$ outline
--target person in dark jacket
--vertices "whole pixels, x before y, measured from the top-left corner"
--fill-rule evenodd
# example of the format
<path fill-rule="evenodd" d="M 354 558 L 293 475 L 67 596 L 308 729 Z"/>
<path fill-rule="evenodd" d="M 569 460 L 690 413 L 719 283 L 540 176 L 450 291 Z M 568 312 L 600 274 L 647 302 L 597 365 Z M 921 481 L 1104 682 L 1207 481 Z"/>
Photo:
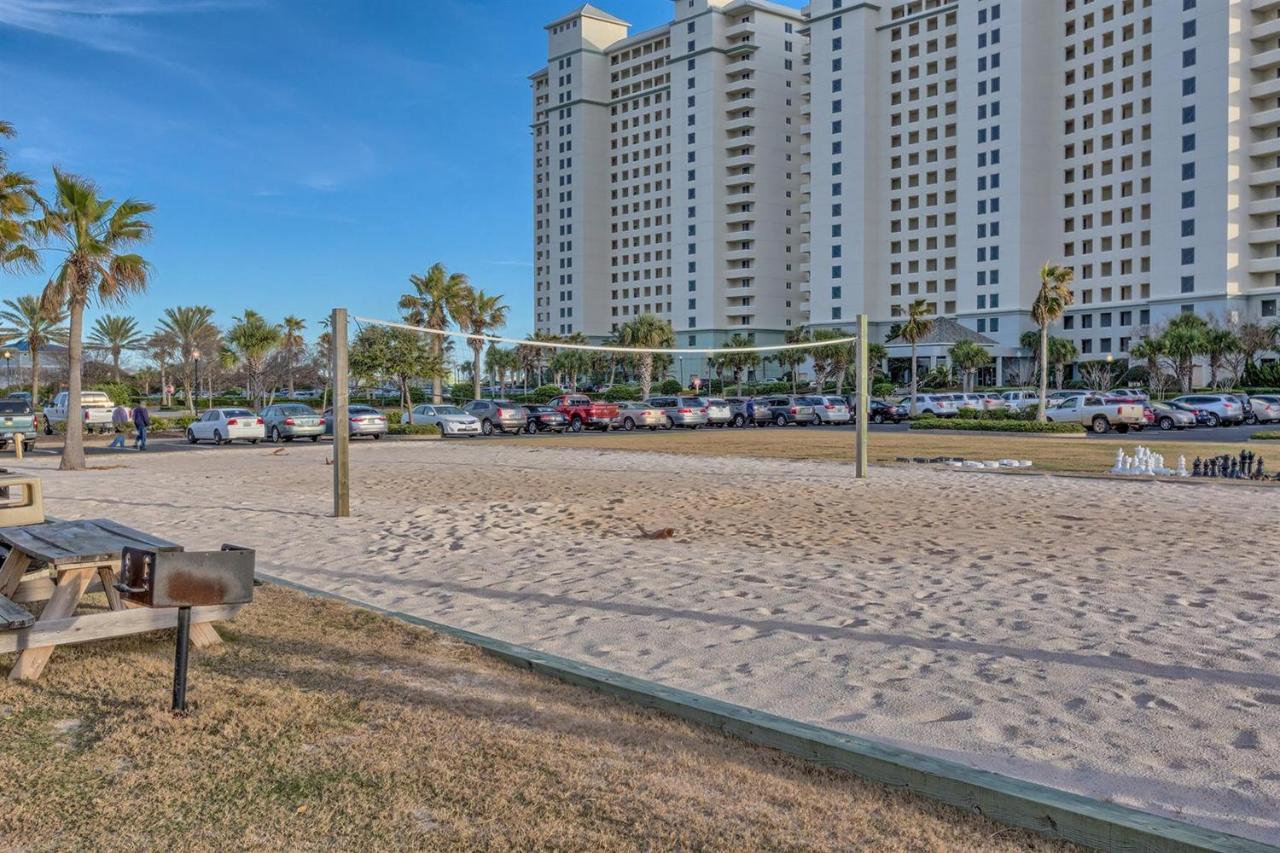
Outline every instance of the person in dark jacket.
<path fill-rule="evenodd" d="M 134 408 L 132 412 L 132 418 L 137 434 L 135 446 L 139 451 L 145 451 L 146 447 L 147 431 L 151 424 L 149 412 L 140 401 Z"/>

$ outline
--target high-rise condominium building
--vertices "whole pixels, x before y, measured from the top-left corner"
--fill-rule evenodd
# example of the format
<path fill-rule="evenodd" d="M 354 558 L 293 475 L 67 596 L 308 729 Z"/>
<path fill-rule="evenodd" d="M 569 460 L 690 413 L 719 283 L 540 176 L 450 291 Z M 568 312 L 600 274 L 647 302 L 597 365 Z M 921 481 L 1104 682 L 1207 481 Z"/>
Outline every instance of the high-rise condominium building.
<path fill-rule="evenodd" d="M 959 336 L 989 344 L 999 381 L 1026 367 L 1028 351 L 1020 348 L 1045 260 L 1074 268 L 1076 303 L 1053 333 L 1073 340 L 1082 360 L 1125 357 L 1132 343 L 1180 312 L 1191 311 L 1228 323 L 1275 316 L 1280 292 L 1280 0 L 815 0 L 801 12 L 754 0 L 676 0 L 673 22 L 631 37 L 625 24 L 588 6 L 549 26 L 549 67 L 534 76 L 537 329 L 604 337 L 617 324 L 647 310 L 671 320 L 681 345 L 711 343 L 739 331 L 772 341 L 794 326 L 846 328 L 858 312 L 870 315 L 875 340 L 883 340 L 917 298 L 946 319 L 922 356 L 938 360 Z"/>

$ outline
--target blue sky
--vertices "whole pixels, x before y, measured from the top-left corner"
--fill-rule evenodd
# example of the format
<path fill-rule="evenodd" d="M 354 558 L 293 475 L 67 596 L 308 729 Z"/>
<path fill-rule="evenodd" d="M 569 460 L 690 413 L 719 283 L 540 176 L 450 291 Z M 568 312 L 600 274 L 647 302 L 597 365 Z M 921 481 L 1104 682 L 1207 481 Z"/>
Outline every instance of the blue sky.
<path fill-rule="evenodd" d="M 222 323 L 249 306 L 276 320 L 291 312 L 315 324 L 336 304 L 360 314 L 391 318 L 409 275 L 439 261 L 470 275 L 475 286 L 503 294 L 512 311 L 508 331 L 521 335 L 531 330 L 531 163 L 528 76 L 546 59 L 543 25 L 577 5 L 564 0 L 0 0 L 0 117 L 15 124 L 20 135 L 7 143 L 12 165 L 47 183 L 52 165 L 94 178 L 110 197 L 134 196 L 156 204 L 154 240 L 144 250 L 155 266 L 152 288 L 127 308 L 148 327 L 167 305 L 202 303 L 214 306 Z M 669 0 L 613 0 L 598 5 L 644 29 L 670 18 Z M 38 290 L 43 277 L 0 277 L 0 297 Z"/>

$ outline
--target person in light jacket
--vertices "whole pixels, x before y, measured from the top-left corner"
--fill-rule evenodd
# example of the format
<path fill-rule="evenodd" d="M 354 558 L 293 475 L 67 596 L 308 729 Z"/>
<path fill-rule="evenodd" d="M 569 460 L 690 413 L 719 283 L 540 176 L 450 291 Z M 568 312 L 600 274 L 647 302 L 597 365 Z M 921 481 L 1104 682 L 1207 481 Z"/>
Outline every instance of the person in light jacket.
<path fill-rule="evenodd" d="M 108 449 L 120 448 L 125 449 L 126 436 L 130 428 L 131 420 L 130 412 L 121 404 L 117 404 L 112 414 L 112 423 L 116 434 Z"/>

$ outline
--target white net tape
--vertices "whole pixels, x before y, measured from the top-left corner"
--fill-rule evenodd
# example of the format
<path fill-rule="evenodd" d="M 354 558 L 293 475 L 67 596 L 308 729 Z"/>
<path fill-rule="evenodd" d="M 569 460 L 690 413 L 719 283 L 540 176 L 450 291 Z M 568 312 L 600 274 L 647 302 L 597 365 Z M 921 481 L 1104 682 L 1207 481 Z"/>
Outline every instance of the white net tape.
<path fill-rule="evenodd" d="M 358 324 L 369 324 L 401 329 L 444 337 L 460 338 L 468 341 L 477 340 L 491 343 L 545 348 L 559 350 L 574 350 L 679 356 L 694 354 L 701 355 L 720 355 L 759 352 L 771 353 L 783 351 L 831 347 L 856 342 L 856 336 L 851 336 L 813 341 L 761 346 L 696 348 L 660 348 L 572 343 L 561 341 L 541 341 L 427 328 L 405 323 L 353 316 L 352 321 Z"/>

